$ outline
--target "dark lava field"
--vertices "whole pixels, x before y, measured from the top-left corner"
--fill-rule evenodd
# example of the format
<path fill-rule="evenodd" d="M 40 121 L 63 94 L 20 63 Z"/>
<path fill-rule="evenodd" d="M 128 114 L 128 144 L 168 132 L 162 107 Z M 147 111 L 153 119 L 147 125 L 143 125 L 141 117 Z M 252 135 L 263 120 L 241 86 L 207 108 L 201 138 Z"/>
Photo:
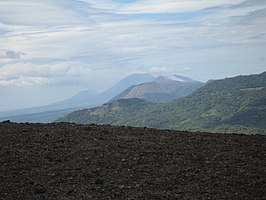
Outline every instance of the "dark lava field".
<path fill-rule="evenodd" d="M 250 135 L 195 133 L 127 127 L 87 125 L 79 125 L 67 123 L 35 124 L 26 123 L 22 124 L 6 122 L 0 124 L 0 199 L 6 200 L 53 199 L 59 200 L 80 199 L 104 200 L 109 199 L 149 199 L 153 200 L 160 199 L 185 199 L 189 200 L 198 199 L 240 199 L 266 199 L 266 136 L 258 135 Z"/>

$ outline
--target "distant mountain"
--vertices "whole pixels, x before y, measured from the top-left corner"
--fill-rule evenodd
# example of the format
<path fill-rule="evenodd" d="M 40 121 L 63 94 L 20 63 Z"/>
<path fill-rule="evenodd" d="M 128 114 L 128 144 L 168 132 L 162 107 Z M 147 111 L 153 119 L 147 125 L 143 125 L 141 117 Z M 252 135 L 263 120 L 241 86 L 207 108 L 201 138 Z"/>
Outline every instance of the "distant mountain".
<path fill-rule="evenodd" d="M 135 98 L 144 99 L 148 101 L 155 102 L 165 102 L 172 98 L 171 97 L 166 90 L 163 89 L 158 83 L 154 82 L 150 82 L 141 84 L 133 86 L 132 86 L 127 89 L 112 99 L 111 101 L 122 99 L 128 99 Z"/>
<path fill-rule="evenodd" d="M 99 93 L 89 90 L 82 91 L 76 95 L 66 100 L 51 104 L 48 106 L 60 106 L 60 108 L 66 108 L 79 107 L 86 106 L 99 105 L 108 101 L 122 91 L 131 86 L 134 85 L 154 80 L 154 77 L 148 74 L 133 74 L 126 77 L 108 89 L 101 93 Z"/>
<path fill-rule="evenodd" d="M 108 89 L 102 93 L 97 97 L 103 103 L 108 101 L 113 98 L 117 95 L 125 90 L 130 87 L 134 85 L 140 84 L 153 81 L 156 78 L 148 74 L 133 74 L 123 79 L 113 86 Z"/>
<path fill-rule="evenodd" d="M 0 112 L 0 121 L 7 120 L 11 120 L 17 122 L 26 122 L 24 121 L 33 122 L 51 122 L 75 110 L 76 109 L 89 108 L 95 106 L 100 105 L 108 101 L 130 86 L 146 82 L 152 81 L 156 78 L 148 74 L 133 74 L 128 76 L 120 81 L 116 84 L 105 91 L 101 93 L 99 93 L 89 90 L 82 91 L 70 98 L 65 100 L 50 104 L 46 106 L 37 107 L 25 109 L 4 112 Z"/>
<path fill-rule="evenodd" d="M 137 85 L 132 86 L 121 93 L 112 99 L 113 100 L 124 99 L 135 98 L 139 98 L 153 102 L 169 102 L 174 99 L 180 98 L 190 94 L 191 93 L 199 88 L 204 84 L 186 77 L 175 75 L 171 75 L 173 76 L 160 76 L 152 81 L 153 82 L 149 82 Z"/>
<path fill-rule="evenodd" d="M 154 77 L 148 74 L 133 74 L 126 77 L 120 81 L 103 92 L 102 93 L 98 93 L 89 90 L 83 91 L 72 97 L 66 100 L 51 104 L 51 106 L 57 105 L 58 106 L 64 106 L 64 108 L 75 107 L 88 106 L 95 105 L 99 105 L 108 101 L 115 96 L 127 88 L 133 85 L 140 84 L 142 83 L 151 81 L 155 79 Z"/>
<path fill-rule="evenodd" d="M 50 106 L 58 106 L 62 108 L 76 107 L 87 106 L 89 104 L 96 104 L 97 106 L 97 101 L 96 103 L 95 98 L 100 94 L 94 91 L 88 90 L 84 90 L 86 91 L 82 91 L 70 98 L 65 100 L 50 104 Z"/>
<path fill-rule="evenodd" d="M 103 106 L 108 107 L 112 108 L 103 113 L 99 112 L 95 112 L 95 110 L 103 110 L 101 106 L 96 108 L 88 109 L 69 114 L 65 117 L 57 121 L 63 121 L 83 123 L 93 123 L 123 125 L 152 127 L 157 128 L 163 128 L 194 131 L 227 132 L 231 132 L 253 134 L 255 133 L 266 134 L 266 72 L 258 75 L 241 76 L 220 80 L 212 81 L 186 97 L 168 103 L 160 104 L 148 103 L 142 99 L 139 107 L 138 103 L 134 103 L 134 109 L 128 112 L 126 107 L 131 107 L 132 99 L 123 99 L 123 109 L 114 109 L 112 105 L 117 104 L 116 108 L 120 108 L 121 101 L 112 102 Z M 111 116 L 116 116 L 111 120 Z"/>

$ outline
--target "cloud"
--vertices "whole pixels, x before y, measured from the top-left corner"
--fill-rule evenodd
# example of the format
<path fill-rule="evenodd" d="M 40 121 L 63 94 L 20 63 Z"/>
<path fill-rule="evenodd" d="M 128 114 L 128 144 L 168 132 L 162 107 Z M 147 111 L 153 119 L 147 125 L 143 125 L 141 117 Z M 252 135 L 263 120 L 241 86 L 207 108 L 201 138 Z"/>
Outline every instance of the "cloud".
<path fill-rule="evenodd" d="M 78 84 L 83 81 L 87 77 L 91 77 L 92 70 L 82 63 L 76 62 L 59 62 L 57 63 L 53 63 L 53 65 L 47 64 L 38 65 L 30 63 L 19 63 L 6 65 L 0 69 L 0 85 L 8 85 L 23 86 L 27 85 L 56 84 Z"/>
<path fill-rule="evenodd" d="M 13 51 L 11 50 L 7 50 L 6 52 L 5 50 L 5 55 L 1 55 L 0 53 L 0 58 L 17 59 L 20 59 L 22 55 L 27 55 L 25 53 Z"/>
<path fill-rule="evenodd" d="M 253 6 L 257 7 L 266 6 L 266 1 L 262 0 L 248 0 L 244 1 L 244 2 L 237 5 L 235 6 L 240 8 L 251 7 L 255 7 Z"/>
<path fill-rule="evenodd" d="M 44 83 L 45 83 L 45 79 L 41 77 L 24 77 L 22 76 L 18 78 L 14 80 L 15 79 L 9 80 L 1 80 L 0 78 L 0 86 L 16 86 L 18 87 L 25 86 L 40 85 Z"/>
<path fill-rule="evenodd" d="M 68 25 L 70 24 L 75 25 L 84 23 L 88 22 L 93 23 L 89 18 L 91 10 L 89 4 L 78 1 L 67 0 L 63 1 L 59 0 L 59 1 L 48 0 L 44 1 L 40 0 L 11 0 L 0 0 L 0 19 L 1 23 L 15 25 L 24 25 L 49 26 Z"/>
<path fill-rule="evenodd" d="M 254 52 L 254 59 L 262 56 L 265 49 L 265 29 L 266 25 L 265 6 L 261 1 L 248 1 L 238 0 L 234 1 L 224 0 L 215 1 L 211 0 L 200 1 L 192 0 L 141 0 L 128 2 L 105 0 L 69 0 L 59 1 L 1 0 L 0 5 L 0 54 L 0 84 L 18 85 L 29 84 L 88 84 L 101 88 L 109 86 L 114 80 L 130 72 L 140 71 L 154 73 L 173 73 L 181 71 L 186 66 L 190 66 L 191 71 L 195 70 L 202 71 L 199 66 L 208 61 L 214 63 L 218 59 L 224 61 L 219 63 L 220 66 L 232 58 L 223 51 L 228 51 L 233 55 L 237 55 L 243 58 L 252 57 L 249 52 Z M 105 77 L 105 79 L 98 80 L 94 77 Z"/>
<path fill-rule="evenodd" d="M 252 25 L 258 27 L 258 25 L 265 25 L 266 23 L 266 6 L 265 4 L 265 8 L 260 9 L 248 12 L 247 14 L 239 16 L 236 16 L 232 19 L 233 23 L 241 25 Z"/>
<path fill-rule="evenodd" d="M 173 74 L 177 72 L 177 69 L 174 67 L 152 67 L 151 69 L 150 67 L 149 73 L 156 74 L 156 75 L 169 74 Z"/>
<path fill-rule="evenodd" d="M 186 12 L 197 11 L 210 7 L 214 7 L 216 6 L 232 4 L 232 1 L 228 0 L 221 0 L 217 1 L 209 0 L 200 1 L 196 0 L 177 0 L 179 1 L 173 0 L 143 0 L 133 1 L 129 3 L 124 4 L 122 3 L 114 3 L 110 1 L 106 0 L 107 1 L 101 0 L 98 1 L 94 0 L 84 0 L 82 1 L 89 2 L 94 6 L 92 7 L 94 7 L 98 9 L 104 9 L 110 12 L 117 12 L 121 14 L 126 14 L 149 13 L 165 13 Z M 242 0 L 235 0 L 233 4 L 236 4 L 244 1 Z"/>
<path fill-rule="evenodd" d="M 6 57 L 12 59 L 16 59 L 20 58 L 21 53 L 19 52 L 10 51 L 6 51 Z"/>

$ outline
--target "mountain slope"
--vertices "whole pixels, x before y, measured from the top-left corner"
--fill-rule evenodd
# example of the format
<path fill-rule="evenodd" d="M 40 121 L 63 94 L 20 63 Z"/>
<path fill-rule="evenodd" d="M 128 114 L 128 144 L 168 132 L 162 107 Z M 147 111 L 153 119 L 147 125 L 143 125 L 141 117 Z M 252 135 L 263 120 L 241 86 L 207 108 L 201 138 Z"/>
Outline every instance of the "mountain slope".
<path fill-rule="evenodd" d="M 155 78 L 149 74 L 133 74 L 123 79 L 113 86 L 99 95 L 98 95 L 97 99 L 103 103 L 108 101 L 113 98 L 117 95 L 125 90 L 130 87 L 134 85 L 141 84 L 146 82 L 150 82 L 154 80 Z"/>
<path fill-rule="evenodd" d="M 226 132 L 243 132 L 247 133 L 254 132 L 255 128 L 257 133 L 262 133 L 266 134 L 265 130 L 266 128 L 266 106 L 265 102 L 266 96 L 266 74 L 265 72 L 259 75 L 241 76 L 233 78 L 215 81 L 211 82 L 185 98 L 180 99 L 167 104 L 154 106 L 152 109 L 148 109 L 140 113 L 139 119 L 138 123 L 147 126 L 162 128 L 167 128 L 183 130 L 200 131 L 207 131 L 217 132 L 221 131 Z"/>
<path fill-rule="evenodd" d="M 160 76 L 157 78 L 152 82 L 142 83 L 144 84 L 135 85 L 127 89 L 112 99 L 113 100 L 122 99 L 135 98 L 139 98 L 150 101 L 156 103 L 170 102 L 171 100 L 179 98 L 186 96 L 199 88 L 204 84 L 186 77 L 175 75 L 172 76 L 171 76 L 163 77 L 165 76 Z"/>
<path fill-rule="evenodd" d="M 80 111 L 77 111 L 75 117 L 72 113 L 58 121 L 66 121 L 88 123 L 107 123 L 123 125 L 139 126 L 143 126 L 159 128 L 167 128 L 180 130 L 222 132 L 237 132 L 248 133 L 253 132 L 265 134 L 266 126 L 266 72 L 258 75 L 242 76 L 220 80 L 213 81 L 199 89 L 190 95 L 179 100 L 176 100 L 169 103 L 161 104 L 149 104 L 148 102 L 143 106 L 134 105 L 133 115 L 124 108 L 123 110 L 118 110 L 116 114 L 123 116 L 123 119 L 115 119 L 113 121 L 107 120 L 108 112 L 103 115 L 97 115 L 97 119 L 92 117 L 93 109 L 83 110 L 84 116 L 77 117 Z M 124 100 L 124 106 L 130 106 L 130 100 Z"/>
<path fill-rule="evenodd" d="M 141 99 L 120 99 L 115 101 L 114 101 L 104 104 L 101 106 L 89 109 L 85 109 L 73 112 L 69 114 L 64 117 L 57 120 L 57 122 L 65 121 L 70 122 L 72 122 L 84 124 L 88 123 L 107 124 L 125 124 L 126 126 L 128 118 L 129 120 L 129 115 L 133 118 L 137 117 L 139 113 L 140 110 L 143 110 L 148 108 L 152 106 L 154 104 Z M 134 121 L 130 121 L 129 124 L 134 123 Z"/>
<path fill-rule="evenodd" d="M 234 131 L 234 127 L 241 129 L 241 126 L 253 128 L 265 128 L 266 122 L 263 127 L 262 125 L 266 118 L 266 107 L 265 103 L 266 95 L 266 73 L 255 76 L 244 76 L 212 82 L 186 98 L 179 101 L 175 101 L 166 106 L 178 120 L 177 122 L 172 121 L 175 120 L 169 112 L 165 118 L 170 120 L 171 128 L 187 129 L 196 131 L 197 130 L 220 130 L 223 126 L 229 128 L 228 124 Z M 257 118 L 255 124 L 253 118 Z"/>
<path fill-rule="evenodd" d="M 132 86 L 127 89 L 112 99 L 111 101 L 122 99 L 138 98 L 153 102 L 165 102 L 172 98 L 170 94 L 159 85 L 158 83 L 154 82 L 147 82 L 149 83 L 145 83 L 137 85 Z"/>

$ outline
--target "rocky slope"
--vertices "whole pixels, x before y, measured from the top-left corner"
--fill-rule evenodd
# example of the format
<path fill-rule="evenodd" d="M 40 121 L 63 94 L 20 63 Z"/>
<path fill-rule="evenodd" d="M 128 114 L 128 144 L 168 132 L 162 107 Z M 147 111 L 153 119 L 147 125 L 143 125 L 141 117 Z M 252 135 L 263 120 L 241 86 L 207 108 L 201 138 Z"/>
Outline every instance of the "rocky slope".
<path fill-rule="evenodd" d="M 6 122 L 0 124 L 0 199 L 10 200 L 21 199 L 151 199 L 264 199 L 266 195 L 266 137 L 261 135 L 247 135 L 195 133 L 140 128 L 87 125 L 79 125 L 66 123 L 38 124 L 18 124 Z"/>

